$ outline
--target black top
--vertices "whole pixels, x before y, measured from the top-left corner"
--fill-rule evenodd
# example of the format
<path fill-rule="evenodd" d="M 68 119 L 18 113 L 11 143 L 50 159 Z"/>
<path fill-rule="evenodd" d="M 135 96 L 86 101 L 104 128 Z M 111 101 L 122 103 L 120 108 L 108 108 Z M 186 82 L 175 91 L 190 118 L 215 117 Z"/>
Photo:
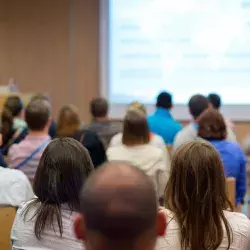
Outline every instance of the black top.
<path fill-rule="evenodd" d="M 78 131 L 74 137 L 74 139 L 75 139 L 82 143 L 83 146 L 88 150 L 94 166 L 96 168 L 101 165 L 107 161 L 107 158 L 104 146 L 97 134 L 91 131 L 83 129 L 83 130 Z"/>

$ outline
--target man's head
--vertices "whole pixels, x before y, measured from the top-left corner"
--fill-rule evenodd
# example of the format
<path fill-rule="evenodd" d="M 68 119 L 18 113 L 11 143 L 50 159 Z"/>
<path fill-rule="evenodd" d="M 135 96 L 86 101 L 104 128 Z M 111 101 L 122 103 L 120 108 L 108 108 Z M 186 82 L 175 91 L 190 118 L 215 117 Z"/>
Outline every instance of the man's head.
<path fill-rule="evenodd" d="M 95 172 L 87 181 L 81 195 L 81 203 L 80 214 L 75 221 L 75 230 L 77 237 L 85 242 L 85 246 L 87 250 L 104 249 L 148 249 L 150 250 L 154 248 L 157 236 L 164 235 L 166 227 L 166 220 L 164 215 L 158 211 L 158 206 L 155 189 L 150 179 L 145 174 L 135 167 L 122 162 L 115 162 L 107 164 Z"/>
<path fill-rule="evenodd" d="M 212 93 L 208 95 L 208 100 L 215 109 L 220 109 L 221 105 L 221 99 L 219 95 L 215 93 Z"/>
<path fill-rule="evenodd" d="M 93 119 L 97 120 L 100 119 L 107 118 L 108 114 L 109 105 L 108 104 L 107 100 L 103 98 L 94 98 L 90 103 L 90 111 Z"/>
<path fill-rule="evenodd" d="M 197 119 L 208 107 L 209 109 L 209 103 L 208 99 L 204 96 L 200 94 L 195 94 L 197 95 L 193 95 L 189 101 L 188 105 L 189 107 L 189 111 L 191 115 L 192 115 L 194 119 Z"/>
<path fill-rule="evenodd" d="M 48 101 L 40 100 L 34 100 L 29 103 L 26 109 L 25 114 L 25 119 L 27 123 L 28 127 L 30 131 L 43 132 L 48 132 L 51 120 L 51 109 L 50 105 Z"/>
<path fill-rule="evenodd" d="M 172 95 L 170 93 L 166 92 L 162 92 L 158 95 L 156 105 L 157 108 L 171 109 L 173 105 L 172 102 Z"/>

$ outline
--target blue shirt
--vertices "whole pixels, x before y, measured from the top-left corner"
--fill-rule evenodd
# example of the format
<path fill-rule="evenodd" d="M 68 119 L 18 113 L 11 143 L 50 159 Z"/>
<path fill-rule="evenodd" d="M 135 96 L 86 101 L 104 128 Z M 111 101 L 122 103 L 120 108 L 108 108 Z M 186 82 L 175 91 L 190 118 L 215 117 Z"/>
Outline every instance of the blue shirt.
<path fill-rule="evenodd" d="M 182 128 L 181 124 L 174 119 L 173 118 L 170 112 L 166 109 L 161 108 L 157 108 L 156 112 L 152 115 L 148 117 L 148 121 L 149 127 L 151 132 L 157 134 L 163 138 L 166 145 L 170 144 L 171 145 L 173 144 L 174 138 L 176 135 Z"/>
<path fill-rule="evenodd" d="M 234 177 L 236 180 L 236 205 L 239 204 L 243 203 L 244 198 L 246 193 L 246 158 L 243 152 L 238 144 L 226 141 L 227 140 L 211 140 L 213 141 L 209 141 L 212 143 L 219 153 L 221 157 L 221 159 L 223 163 L 225 174 L 228 177 Z"/>

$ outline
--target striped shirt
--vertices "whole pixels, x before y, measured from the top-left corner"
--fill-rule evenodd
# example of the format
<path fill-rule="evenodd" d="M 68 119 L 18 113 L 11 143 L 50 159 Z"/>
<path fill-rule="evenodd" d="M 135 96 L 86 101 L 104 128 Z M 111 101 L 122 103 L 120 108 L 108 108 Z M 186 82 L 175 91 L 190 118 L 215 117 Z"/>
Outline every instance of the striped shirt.
<path fill-rule="evenodd" d="M 50 140 L 50 136 L 48 135 L 35 136 L 27 135 L 25 139 L 18 144 L 13 144 L 10 148 L 8 153 L 9 167 L 10 168 L 16 168 L 18 165 L 20 163 L 28 157 L 29 157 L 31 153 L 39 147 L 45 142 L 48 141 L 48 144 Z M 40 151 L 35 154 L 27 163 L 27 164 L 21 167 L 20 170 L 24 172 L 28 177 L 31 181 L 33 181 L 40 159 L 45 147 L 43 147 Z"/>

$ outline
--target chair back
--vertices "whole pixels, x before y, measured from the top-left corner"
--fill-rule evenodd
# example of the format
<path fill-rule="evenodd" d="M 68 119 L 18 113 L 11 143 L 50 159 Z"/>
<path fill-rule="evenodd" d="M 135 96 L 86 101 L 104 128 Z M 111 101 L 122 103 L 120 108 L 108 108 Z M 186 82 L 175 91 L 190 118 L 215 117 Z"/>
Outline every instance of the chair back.
<path fill-rule="evenodd" d="M 230 177 L 226 179 L 227 192 L 228 198 L 232 205 L 235 212 L 235 199 L 236 193 L 235 191 L 236 187 L 236 183 L 235 178 L 231 177 Z"/>
<path fill-rule="evenodd" d="M 11 230 L 16 213 L 16 208 L 12 207 L 0 207 L 0 248 L 2 250 L 10 250 L 11 248 L 11 243 L 10 236 Z"/>

